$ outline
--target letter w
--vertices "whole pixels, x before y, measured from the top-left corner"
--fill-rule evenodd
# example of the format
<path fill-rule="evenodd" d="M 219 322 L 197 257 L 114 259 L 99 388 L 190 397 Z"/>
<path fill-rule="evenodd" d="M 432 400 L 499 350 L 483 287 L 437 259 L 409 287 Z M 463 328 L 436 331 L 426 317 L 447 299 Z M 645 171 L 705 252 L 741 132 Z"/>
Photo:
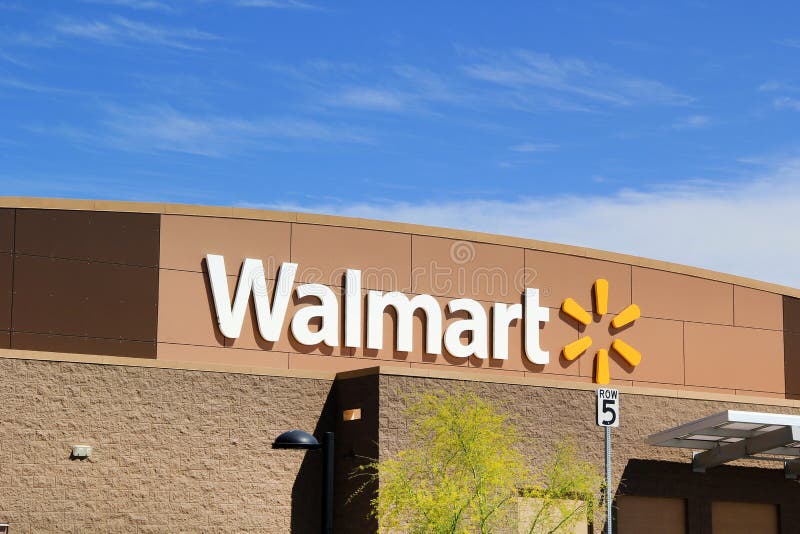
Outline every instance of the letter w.
<path fill-rule="evenodd" d="M 289 297 L 292 291 L 298 264 L 290 263 L 283 263 L 280 268 L 271 306 L 268 297 L 266 280 L 261 260 L 246 258 L 242 265 L 233 303 L 231 306 L 224 256 L 208 254 L 206 260 L 215 308 L 220 331 L 227 338 L 239 338 L 251 291 L 254 297 L 258 328 L 261 337 L 268 341 L 277 341 L 281 332 L 287 309 Z"/>

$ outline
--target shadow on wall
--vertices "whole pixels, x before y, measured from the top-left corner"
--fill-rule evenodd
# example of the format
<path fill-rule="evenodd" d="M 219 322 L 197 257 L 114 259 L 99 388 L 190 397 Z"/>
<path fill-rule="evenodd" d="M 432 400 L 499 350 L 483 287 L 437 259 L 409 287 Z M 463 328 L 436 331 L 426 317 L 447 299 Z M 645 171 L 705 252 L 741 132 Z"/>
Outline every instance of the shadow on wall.
<path fill-rule="evenodd" d="M 790 399 L 800 399 L 800 299 L 784 296 L 783 301 L 784 345 L 785 385 L 786 397 Z"/>
<path fill-rule="evenodd" d="M 704 473 L 694 473 L 691 468 L 691 456 L 687 450 L 687 462 L 678 462 L 632 459 L 627 462 L 615 498 L 618 506 L 627 506 L 623 499 L 627 496 L 657 498 L 683 501 L 685 532 L 712 532 L 712 502 L 776 504 L 781 532 L 800 532 L 800 484 L 784 477 L 782 466 L 777 462 L 774 467 L 719 466 Z M 616 524 L 620 534 L 638 531 L 626 527 L 624 517 L 633 518 L 638 515 L 636 510 L 615 510 Z M 663 502 L 653 509 L 655 503 L 650 502 L 646 511 L 649 519 L 661 513 L 667 513 L 658 520 L 663 523 L 669 520 L 669 503 Z"/>
<path fill-rule="evenodd" d="M 353 496 L 366 480 L 362 477 L 352 477 L 358 466 L 378 458 L 378 400 L 379 378 L 377 374 L 349 379 L 337 379 L 329 391 L 313 434 L 321 442 L 325 432 L 335 432 L 334 532 L 371 533 L 377 531 L 377 523 L 367 517 L 371 500 L 378 485 L 369 483 Z M 321 515 L 322 457 L 320 450 L 306 451 L 292 489 L 291 532 L 295 534 L 315 533 L 320 531 Z M 361 408 L 361 419 L 356 421 L 344 421 L 342 415 L 344 409 Z"/>
<path fill-rule="evenodd" d="M 292 489 L 291 503 L 291 532 L 298 534 L 320 532 L 321 524 L 321 515 L 322 455 L 320 450 L 304 451 L 304 456 Z M 324 432 L 335 431 L 334 412 L 335 414 L 334 385 L 329 391 L 320 416 L 312 433 L 321 443 Z"/>

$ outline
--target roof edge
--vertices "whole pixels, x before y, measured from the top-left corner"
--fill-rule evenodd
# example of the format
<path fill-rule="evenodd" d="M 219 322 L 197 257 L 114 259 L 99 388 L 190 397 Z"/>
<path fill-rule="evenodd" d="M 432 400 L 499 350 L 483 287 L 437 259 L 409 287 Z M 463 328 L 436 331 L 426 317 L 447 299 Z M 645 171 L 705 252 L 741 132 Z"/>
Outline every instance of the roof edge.
<path fill-rule="evenodd" d="M 207 206 L 186 204 L 145 202 L 0 196 L 0 208 L 15 208 L 108 211 L 245 219 L 274 221 L 347 227 L 456 239 L 509 246 L 595 259 L 692 276 L 793 297 L 800 298 L 800 289 L 731 274 L 659 260 L 583 247 L 524 238 L 472 231 L 331 215 L 216 206 Z"/>

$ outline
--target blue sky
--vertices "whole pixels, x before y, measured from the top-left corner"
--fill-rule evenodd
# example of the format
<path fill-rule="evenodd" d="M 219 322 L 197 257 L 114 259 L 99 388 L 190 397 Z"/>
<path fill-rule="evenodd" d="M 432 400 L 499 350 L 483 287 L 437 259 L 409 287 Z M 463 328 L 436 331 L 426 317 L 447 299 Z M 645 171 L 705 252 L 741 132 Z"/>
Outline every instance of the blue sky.
<path fill-rule="evenodd" d="M 800 30 L 796 28 L 800 7 L 788 2 L 767 9 L 745 2 L 334 2 L 295 0 L 152 0 L 0 1 L 0 194 L 199 203 L 301 210 L 389 219 L 523 236 L 589 246 L 696 265 L 799 287 L 800 240 L 790 226 L 800 206 Z"/>

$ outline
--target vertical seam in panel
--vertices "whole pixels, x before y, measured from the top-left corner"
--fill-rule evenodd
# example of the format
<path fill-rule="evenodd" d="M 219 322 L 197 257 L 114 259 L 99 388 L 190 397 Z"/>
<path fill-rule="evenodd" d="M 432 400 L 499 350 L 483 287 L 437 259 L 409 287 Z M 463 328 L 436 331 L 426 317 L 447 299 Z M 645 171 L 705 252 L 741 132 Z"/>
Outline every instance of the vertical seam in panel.
<path fill-rule="evenodd" d="M 732 326 L 737 326 L 736 321 L 736 317 L 735 296 L 735 285 L 731 283 L 731 288 L 732 294 L 731 292 L 732 306 Z"/>
<path fill-rule="evenodd" d="M 629 278 L 630 282 L 630 303 L 632 304 L 634 303 L 633 284 L 633 266 L 629 265 L 630 274 Z"/>
<path fill-rule="evenodd" d="M 158 231 L 157 242 L 157 258 L 155 270 L 156 280 L 155 307 L 155 321 L 156 323 L 154 345 L 155 345 L 154 358 L 158 359 L 158 349 L 159 329 L 160 323 L 159 318 L 160 290 L 160 279 L 161 267 L 160 263 L 161 259 L 160 254 L 161 248 L 162 230 L 163 214 L 157 214 L 157 227 Z"/>
<path fill-rule="evenodd" d="M 9 338 L 9 346 L 13 349 L 12 340 L 13 336 L 11 334 L 14 330 L 13 326 L 14 310 L 15 280 L 16 246 L 17 215 L 17 209 L 13 209 L 13 228 L 12 235 L 11 258 L 11 288 L 10 311 Z"/>
<path fill-rule="evenodd" d="M 410 258 L 408 288 L 408 293 L 414 293 L 413 281 L 414 283 L 414 261 L 413 244 L 414 234 L 409 234 L 409 244 Z"/>
<path fill-rule="evenodd" d="M 525 247 L 522 248 L 523 260 L 522 284 L 522 288 L 523 294 L 527 284 L 527 255 Z"/>
<path fill-rule="evenodd" d="M 686 343 L 685 338 L 686 340 L 685 331 L 686 321 L 682 321 L 682 348 L 683 370 L 683 382 L 684 386 L 687 384 L 686 379 L 686 369 L 687 365 L 686 360 Z"/>
<path fill-rule="evenodd" d="M 294 262 L 293 255 L 292 256 L 293 246 L 293 233 L 294 225 L 297 223 L 289 222 L 290 226 L 289 247 L 289 260 L 290 262 Z"/>
<path fill-rule="evenodd" d="M 782 331 L 783 361 L 784 387 L 786 399 L 790 398 L 791 393 L 790 389 L 789 368 L 790 368 L 789 361 L 789 355 L 787 349 L 788 333 L 786 330 L 786 309 L 787 297 L 782 295 L 781 299 Z"/>

